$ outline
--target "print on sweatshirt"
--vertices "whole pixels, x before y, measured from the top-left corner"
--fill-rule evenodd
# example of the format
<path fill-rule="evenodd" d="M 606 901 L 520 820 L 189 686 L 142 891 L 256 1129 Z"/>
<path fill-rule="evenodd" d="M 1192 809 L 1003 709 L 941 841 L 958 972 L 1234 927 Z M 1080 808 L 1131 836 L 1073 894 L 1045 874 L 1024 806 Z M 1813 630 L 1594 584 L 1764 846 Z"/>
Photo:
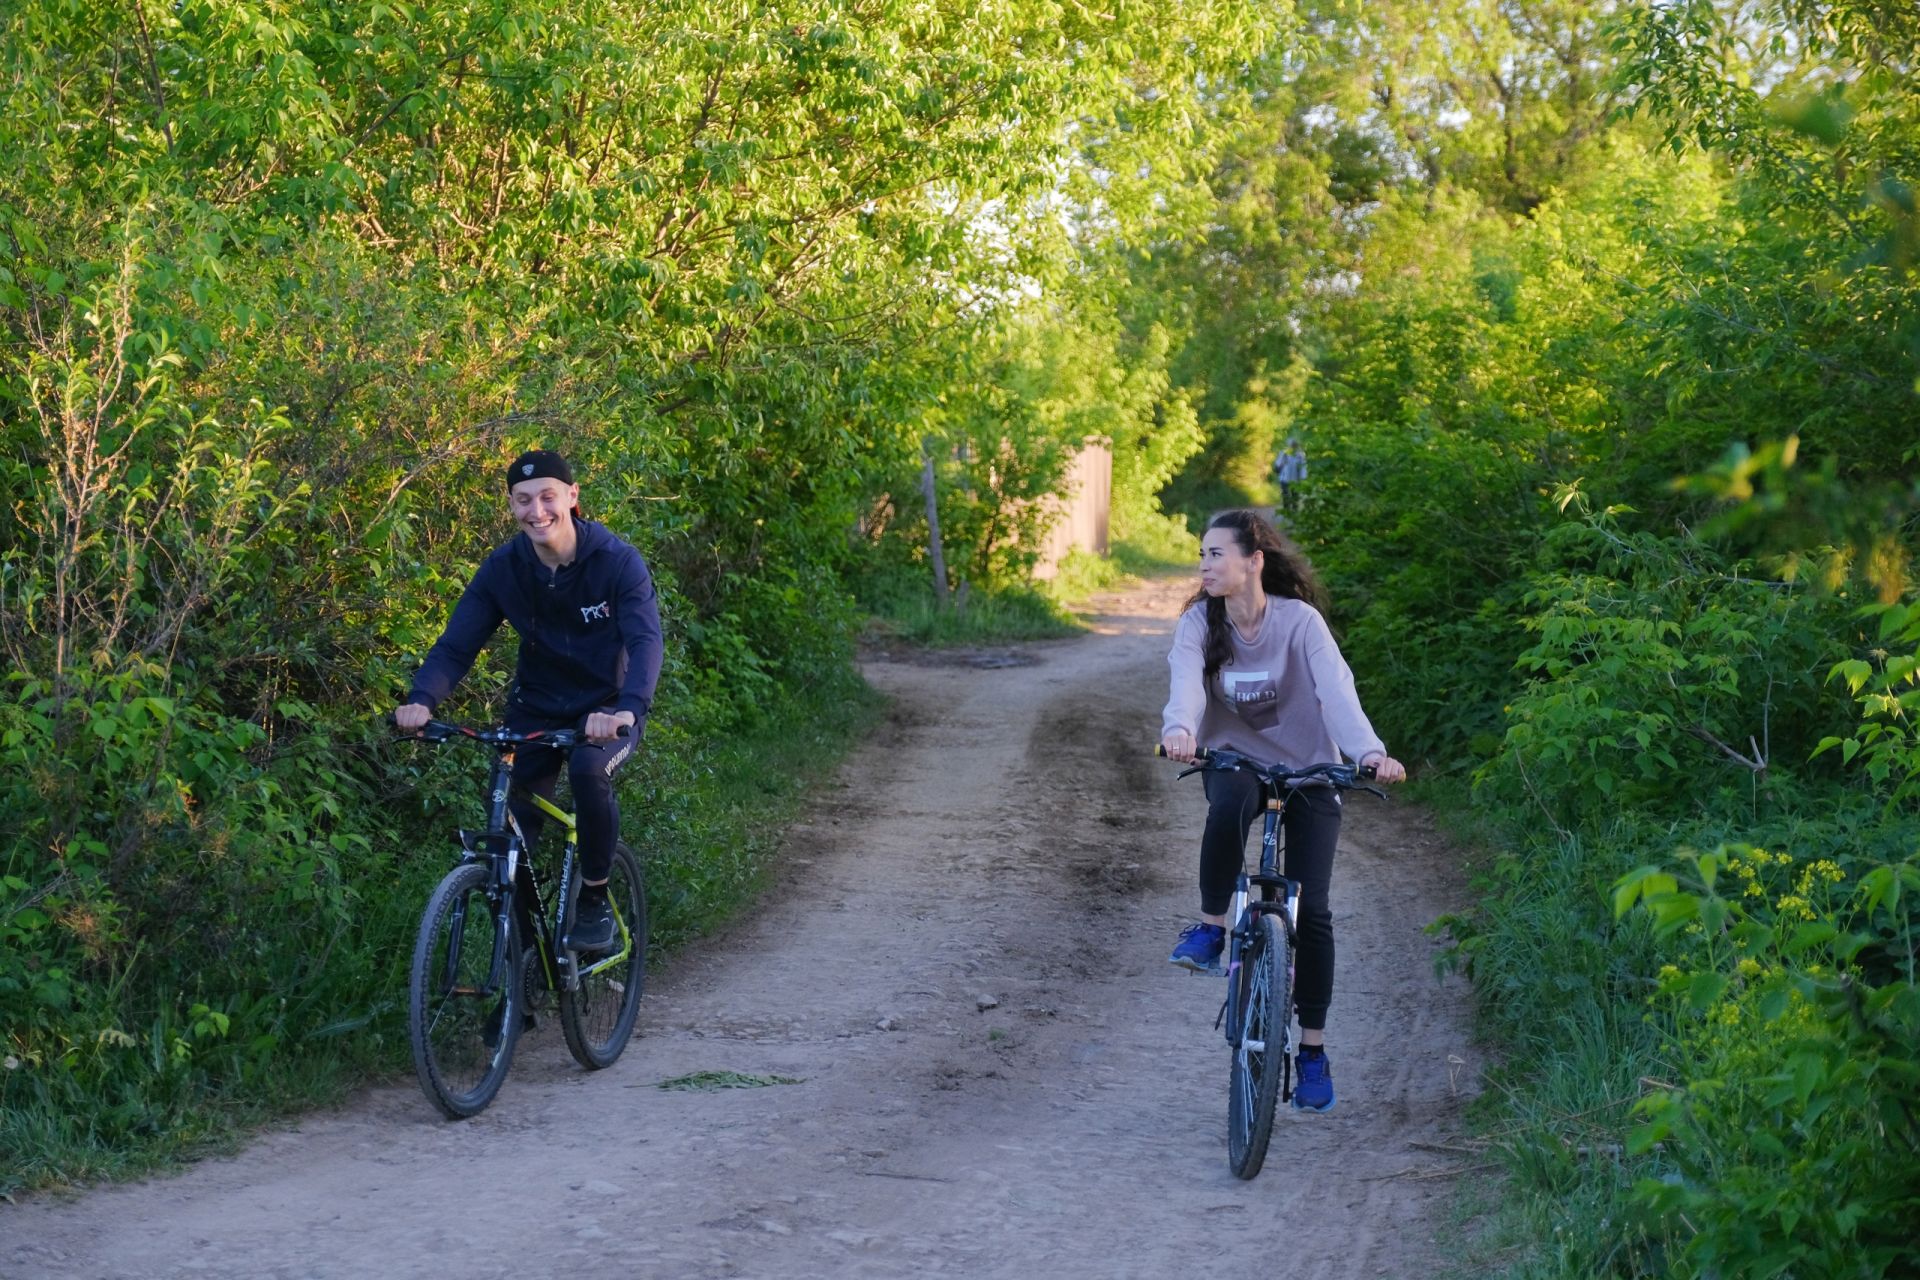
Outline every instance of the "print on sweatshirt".
<path fill-rule="evenodd" d="M 1219 673 L 1223 688 L 1239 717 L 1256 730 L 1269 730 L 1277 724 L 1280 704 L 1278 687 L 1269 670 L 1237 672 L 1224 670 Z"/>

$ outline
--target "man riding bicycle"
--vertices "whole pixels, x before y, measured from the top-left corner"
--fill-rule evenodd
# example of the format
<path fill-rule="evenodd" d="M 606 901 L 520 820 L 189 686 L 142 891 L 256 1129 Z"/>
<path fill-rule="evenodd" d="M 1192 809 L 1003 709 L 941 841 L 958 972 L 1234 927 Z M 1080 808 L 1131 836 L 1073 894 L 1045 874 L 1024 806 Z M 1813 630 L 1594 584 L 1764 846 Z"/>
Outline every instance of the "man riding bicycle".
<path fill-rule="evenodd" d="M 511 623 L 522 641 L 505 717 L 506 726 L 519 732 L 579 727 L 592 742 L 575 748 L 567 759 L 575 809 L 582 885 L 570 938 L 578 951 L 606 950 L 616 933 L 605 889 L 620 819 L 611 776 L 630 754 L 650 711 L 663 656 L 656 590 L 640 552 L 599 523 L 581 517 L 571 465 L 558 453 L 534 449 L 515 459 L 506 474 L 510 513 L 522 531 L 484 559 L 413 680 L 408 698 L 393 714 L 401 731 L 419 730 L 467 672 L 503 619 Z M 512 775 L 516 797 L 528 791 L 552 797 L 563 753 L 533 746 L 517 753 Z M 536 841 L 543 817 L 535 806 L 517 797 L 512 809 L 528 842 Z"/>

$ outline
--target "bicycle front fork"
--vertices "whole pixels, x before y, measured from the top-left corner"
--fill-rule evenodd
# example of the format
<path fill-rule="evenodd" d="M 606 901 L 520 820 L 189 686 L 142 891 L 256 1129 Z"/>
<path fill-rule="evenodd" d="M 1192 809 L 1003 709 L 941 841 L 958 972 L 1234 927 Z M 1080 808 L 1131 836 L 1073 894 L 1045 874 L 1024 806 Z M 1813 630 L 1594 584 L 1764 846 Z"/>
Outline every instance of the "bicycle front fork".
<path fill-rule="evenodd" d="M 1277 906 L 1286 913 L 1288 920 L 1288 937 L 1292 936 L 1297 925 L 1299 897 L 1297 884 L 1290 880 L 1281 879 L 1281 900 L 1277 903 L 1254 901 L 1250 878 L 1243 872 L 1238 879 L 1226 916 L 1231 923 L 1224 956 L 1227 991 L 1216 1027 L 1223 1027 L 1228 1044 L 1237 1048 L 1241 1040 L 1245 1000 L 1240 998 L 1240 982 L 1260 914 Z M 1292 965 L 1292 954 L 1289 948 L 1287 964 Z"/>

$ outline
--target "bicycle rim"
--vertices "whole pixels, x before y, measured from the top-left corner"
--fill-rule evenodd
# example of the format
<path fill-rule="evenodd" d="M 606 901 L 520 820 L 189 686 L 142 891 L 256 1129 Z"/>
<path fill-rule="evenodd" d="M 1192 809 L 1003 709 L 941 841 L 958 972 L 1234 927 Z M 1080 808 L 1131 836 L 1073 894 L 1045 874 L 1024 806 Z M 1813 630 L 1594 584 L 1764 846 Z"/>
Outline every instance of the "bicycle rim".
<path fill-rule="evenodd" d="M 495 914 L 487 893 L 488 871 L 483 865 L 470 863 L 455 868 L 437 886 L 422 917 L 410 971 L 409 992 L 409 1036 L 418 1078 L 427 1097 L 449 1118 L 466 1118 L 489 1105 L 505 1079 L 521 1026 L 522 984 L 518 962 L 505 965 L 499 981 L 490 985 L 498 942 Z"/>
<path fill-rule="evenodd" d="M 1253 938 L 1243 957 L 1234 994 L 1242 1011 L 1240 1041 L 1234 1046 L 1229 1085 L 1229 1162 L 1235 1176 L 1249 1180 L 1260 1172 L 1268 1147 L 1286 1051 L 1289 1019 L 1286 988 L 1287 952 L 1284 931 L 1275 916 L 1263 912 L 1255 922 Z"/>
<path fill-rule="evenodd" d="M 624 844 L 618 844 L 610 866 L 608 890 L 616 921 L 616 943 L 611 951 L 579 957 L 580 975 L 577 989 L 559 993 L 559 1015 L 568 1048 L 579 1063 L 591 1070 L 610 1066 L 622 1053 L 633 1031 L 644 987 L 648 924 L 644 888 L 637 859 Z"/>

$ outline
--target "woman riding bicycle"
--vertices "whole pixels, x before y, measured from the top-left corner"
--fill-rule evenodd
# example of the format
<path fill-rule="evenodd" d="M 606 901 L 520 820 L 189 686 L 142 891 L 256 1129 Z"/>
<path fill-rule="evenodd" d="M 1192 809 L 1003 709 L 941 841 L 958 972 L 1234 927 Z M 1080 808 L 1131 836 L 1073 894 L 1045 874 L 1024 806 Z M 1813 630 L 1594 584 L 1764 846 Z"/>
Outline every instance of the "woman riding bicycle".
<path fill-rule="evenodd" d="M 1298 766 L 1346 757 L 1374 768 L 1380 782 L 1404 780 L 1405 767 L 1389 756 L 1360 706 L 1352 675 L 1323 617 L 1324 594 L 1303 555 L 1256 513 L 1236 510 L 1216 516 L 1201 539 L 1200 585 L 1178 621 L 1169 658 L 1172 685 L 1163 716 L 1162 744 L 1169 758 L 1192 763 L 1197 748 L 1229 747 L 1252 757 Z M 1335 1098 L 1323 1041 L 1335 962 L 1329 888 L 1343 805 L 1333 787 L 1309 784 L 1297 790 L 1285 807 L 1285 876 L 1300 884 L 1295 990 L 1301 1033 L 1294 1106 L 1317 1111 L 1331 1110 Z M 1242 863 L 1248 829 L 1262 808 L 1261 784 L 1247 773 L 1208 772 L 1203 776 L 1209 805 L 1200 858 L 1201 920 L 1184 930 L 1169 961 L 1203 973 L 1215 971 L 1226 939 L 1226 913 Z"/>
<path fill-rule="evenodd" d="M 522 639 L 505 719 L 517 733 L 579 727 L 593 743 L 573 749 L 567 760 L 576 814 L 582 889 L 576 906 L 570 941 L 580 951 L 605 950 L 616 933 L 605 889 L 620 823 L 611 775 L 632 751 L 652 703 L 662 661 L 662 639 L 654 581 L 638 551 L 599 523 L 581 518 L 571 466 L 560 454 L 538 449 L 520 455 L 506 472 L 509 509 L 522 531 L 483 561 L 415 677 L 408 700 L 393 713 L 398 729 L 418 730 L 465 674 L 503 619 L 511 623 Z M 517 754 L 512 776 L 515 790 L 551 796 L 557 783 L 561 752 L 527 747 Z M 519 799 L 513 810 L 529 842 L 538 838 L 540 811 Z"/>

